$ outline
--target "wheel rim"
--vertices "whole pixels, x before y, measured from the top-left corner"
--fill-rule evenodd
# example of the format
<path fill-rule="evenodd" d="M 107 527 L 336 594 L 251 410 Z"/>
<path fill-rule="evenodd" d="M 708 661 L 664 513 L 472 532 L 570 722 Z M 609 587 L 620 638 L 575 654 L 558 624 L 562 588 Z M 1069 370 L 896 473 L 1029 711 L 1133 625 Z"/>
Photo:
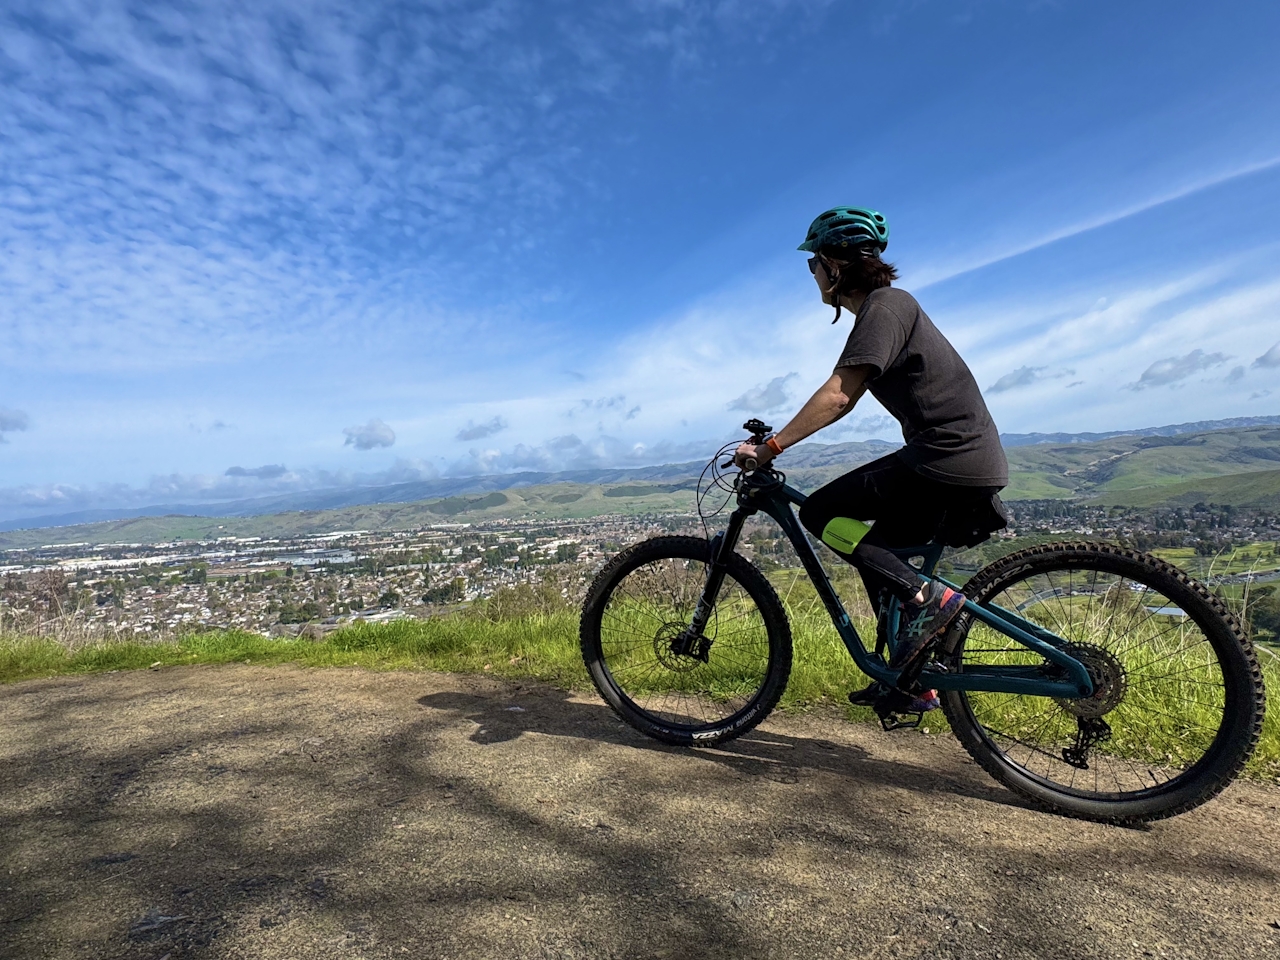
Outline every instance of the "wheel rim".
<path fill-rule="evenodd" d="M 769 670 L 770 646 L 767 628 L 758 606 L 739 582 L 728 574 L 705 632 L 688 644 L 689 653 L 679 649 L 680 639 L 691 620 L 706 579 L 706 564 L 691 559 L 665 558 L 640 565 L 625 575 L 613 590 L 601 613 L 600 638 L 601 662 L 611 684 L 623 701 L 666 727 L 690 729 L 721 727 L 747 711 L 761 693 Z"/>
<path fill-rule="evenodd" d="M 1095 682 L 1093 697 L 1071 700 L 969 691 L 963 697 L 979 730 L 1008 766 L 1055 791 L 1102 800 L 1132 799 L 1176 788 L 1210 754 L 1227 721 L 1227 681 L 1217 649 L 1201 622 L 1206 615 L 1192 599 L 1176 600 L 1135 571 L 1115 572 L 1099 566 L 1023 572 L 985 592 L 982 599 L 1010 610 L 1068 640 Z M 1042 665 L 1046 675 L 1056 679 L 1059 672 L 1042 658 L 981 623 L 973 623 L 958 653 L 963 668 L 991 664 Z"/>

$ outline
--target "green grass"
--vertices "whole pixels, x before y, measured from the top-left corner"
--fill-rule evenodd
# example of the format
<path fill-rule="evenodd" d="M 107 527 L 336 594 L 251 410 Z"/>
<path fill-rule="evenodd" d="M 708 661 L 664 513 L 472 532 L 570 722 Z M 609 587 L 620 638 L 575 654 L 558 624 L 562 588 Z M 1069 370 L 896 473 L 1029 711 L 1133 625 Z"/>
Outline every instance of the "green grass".
<path fill-rule="evenodd" d="M 273 639 L 250 633 L 223 631 L 192 634 L 164 643 L 107 641 L 70 649 L 53 640 L 0 634 L 0 684 L 45 677 L 173 666 L 242 663 L 263 665 L 288 664 L 319 668 L 356 666 L 372 670 L 424 670 L 475 673 L 519 679 L 532 678 L 569 689 L 591 690 L 578 648 L 576 610 L 564 610 L 491 620 L 474 614 L 372 625 L 356 624 L 320 639 Z M 870 711 L 847 706 L 846 692 L 866 684 L 866 678 L 855 666 L 806 580 L 774 577 L 780 593 L 787 597 L 794 640 L 794 664 L 781 709 L 797 711 L 822 703 L 840 708 L 850 720 L 871 720 Z M 1267 718 L 1262 741 L 1248 769 L 1250 776 L 1280 778 L 1280 721 L 1274 708 Z M 1264 673 L 1271 691 L 1280 690 L 1280 657 L 1262 653 Z M 930 732 L 946 732 L 947 724 L 940 712 L 927 717 Z M 871 636 L 870 621 L 856 617 L 863 636 Z M 856 599 L 852 605 L 857 615 L 863 602 Z"/>
<path fill-rule="evenodd" d="M 1280 544 L 1264 541 L 1256 541 L 1245 546 L 1231 549 L 1212 556 L 1199 556 L 1192 547 L 1155 548 L 1151 553 L 1183 569 L 1197 578 L 1267 572 L 1280 567 Z"/>

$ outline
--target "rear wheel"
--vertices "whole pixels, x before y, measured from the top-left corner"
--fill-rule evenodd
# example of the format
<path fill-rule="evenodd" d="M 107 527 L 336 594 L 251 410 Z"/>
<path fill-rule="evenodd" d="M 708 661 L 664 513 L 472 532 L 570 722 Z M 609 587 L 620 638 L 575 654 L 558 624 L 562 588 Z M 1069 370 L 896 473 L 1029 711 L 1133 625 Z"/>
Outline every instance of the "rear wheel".
<path fill-rule="evenodd" d="M 580 637 L 583 657 L 596 688 L 624 721 L 642 732 L 664 742 L 683 745 L 720 743 L 752 729 L 775 707 L 786 685 L 791 667 L 791 637 L 785 613 L 775 591 L 760 571 L 736 553 L 731 556 L 717 603 L 703 634 L 691 640 L 685 636 L 709 574 L 710 542 L 694 537 L 655 537 L 624 550 L 601 571 L 589 589 L 581 618 Z"/>
<path fill-rule="evenodd" d="M 1260 738 L 1265 700 L 1261 673 L 1252 646 L 1238 622 L 1205 587 L 1158 558 L 1105 544 L 1065 543 L 1040 546 L 1011 555 L 979 571 L 964 589 L 972 601 L 1002 606 L 1070 641 L 1069 651 L 1089 669 L 1095 693 L 1089 698 L 1065 699 L 967 691 L 946 691 L 942 697 L 944 711 L 962 744 L 984 769 L 1010 788 L 1055 811 L 1082 818 L 1115 822 L 1140 822 L 1181 814 L 1215 796 L 1239 773 Z M 1039 666 L 1046 677 L 1064 676 L 1060 668 L 964 613 L 948 633 L 939 659 L 954 673 L 994 663 Z"/>

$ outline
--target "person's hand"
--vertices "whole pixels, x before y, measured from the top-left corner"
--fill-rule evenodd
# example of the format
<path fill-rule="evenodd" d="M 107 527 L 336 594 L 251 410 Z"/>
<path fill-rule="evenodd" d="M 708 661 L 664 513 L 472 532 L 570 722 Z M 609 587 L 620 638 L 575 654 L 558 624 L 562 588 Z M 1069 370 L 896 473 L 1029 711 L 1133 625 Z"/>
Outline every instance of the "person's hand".
<path fill-rule="evenodd" d="M 754 459 L 757 468 L 763 467 L 773 459 L 775 455 L 772 449 L 764 444 L 755 444 L 748 442 L 742 442 L 735 452 L 734 461 L 740 469 L 747 469 L 747 459 Z"/>

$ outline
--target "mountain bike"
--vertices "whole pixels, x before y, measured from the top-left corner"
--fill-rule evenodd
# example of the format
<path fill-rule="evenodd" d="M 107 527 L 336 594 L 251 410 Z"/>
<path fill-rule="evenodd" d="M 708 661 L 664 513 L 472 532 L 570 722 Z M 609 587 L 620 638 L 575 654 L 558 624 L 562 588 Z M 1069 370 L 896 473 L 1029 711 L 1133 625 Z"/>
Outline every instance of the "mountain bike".
<path fill-rule="evenodd" d="M 761 513 L 772 519 L 791 543 L 848 652 L 860 670 L 879 685 L 874 707 L 885 729 L 919 725 L 921 715 L 904 712 L 923 691 L 936 690 L 951 730 L 975 761 L 996 780 L 1044 808 L 1073 817 L 1116 823 L 1140 823 L 1186 812 L 1217 795 L 1242 769 L 1260 738 L 1266 700 L 1260 668 L 1247 634 L 1218 598 L 1175 566 L 1148 554 L 1101 542 L 1054 542 L 1023 549 L 983 567 L 961 587 L 935 572 L 944 546 L 935 542 L 897 551 L 927 579 L 936 579 L 966 593 L 964 609 L 926 656 L 902 669 L 890 668 L 901 607 L 895 598 L 882 605 L 873 649 L 864 644 L 794 511 L 807 498 L 771 467 L 726 471 L 716 461 L 737 443 L 723 446 L 698 483 L 699 513 L 709 490 L 721 488 L 736 505 L 724 529 L 711 537 L 657 536 L 624 549 L 603 568 L 588 589 L 580 624 L 581 649 L 592 681 L 611 708 L 632 727 L 664 743 L 707 747 L 743 735 L 766 718 L 783 694 L 792 666 L 792 636 L 786 611 L 768 577 L 736 550 L 747 519 Z M 755 419 L 744 426 L 759 444 L 770 428 Z"/>

